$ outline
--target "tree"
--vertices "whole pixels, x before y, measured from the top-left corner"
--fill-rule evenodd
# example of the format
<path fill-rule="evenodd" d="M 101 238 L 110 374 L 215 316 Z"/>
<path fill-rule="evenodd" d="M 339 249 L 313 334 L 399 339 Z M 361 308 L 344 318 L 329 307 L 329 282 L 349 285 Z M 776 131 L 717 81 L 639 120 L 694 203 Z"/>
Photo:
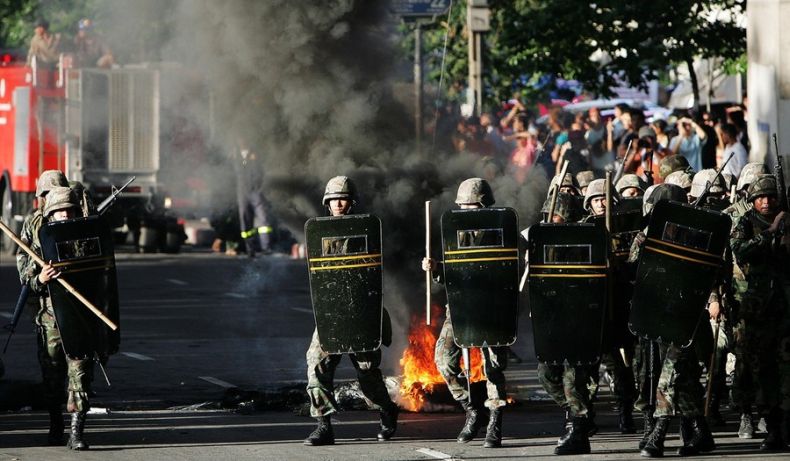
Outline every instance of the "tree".
<path fill-rule="evenodd" d="M 717 0 L 697 1 L 675 0 L 654 0 L 650 2 L 623 2 L 619 0 L 601 0 L 591 3 L 574 0 L 490 0 L 491 15 L 491 31 L 486 35 L 485 68 L 486 97 L 489 104 L 504 100 L 517 91 L 533 97 L 541 96 L 541 90 L 532 85 L 541 76 L 549 75 L 581 81 L 587 91 L 607 96 L 619 80 L 643 88 L 661 72 L 672 66 L 691 63 L 697 57 L 720 57 L 733 62 L 743 55 L 746 43 L 745 30 L 735 22 L 745 13 L 745 0 Z M 466 81 L 466 49 L 465 4 L 455 6 L 449 22 L 426 32 L 425 41 L 429 78 L 437 80 L 445 29 L 450 31 L 446 68 L 447 80 L 451 85 Z M 698 89 L 695 83 L 695 100 L 699 100 Z"/>

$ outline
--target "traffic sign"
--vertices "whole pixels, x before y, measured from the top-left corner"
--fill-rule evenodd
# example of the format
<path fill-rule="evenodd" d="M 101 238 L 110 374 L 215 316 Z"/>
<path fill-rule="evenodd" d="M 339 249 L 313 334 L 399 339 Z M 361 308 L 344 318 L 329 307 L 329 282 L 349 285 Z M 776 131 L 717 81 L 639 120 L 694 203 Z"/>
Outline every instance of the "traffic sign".
<path fill-rule="evenodd" d="M 425 16 L 427 17 L 445 14 L 450 6 L 451 0 L 392 0 L 390 8 L 395 14 L 401 16 L 416 17 Z"/>

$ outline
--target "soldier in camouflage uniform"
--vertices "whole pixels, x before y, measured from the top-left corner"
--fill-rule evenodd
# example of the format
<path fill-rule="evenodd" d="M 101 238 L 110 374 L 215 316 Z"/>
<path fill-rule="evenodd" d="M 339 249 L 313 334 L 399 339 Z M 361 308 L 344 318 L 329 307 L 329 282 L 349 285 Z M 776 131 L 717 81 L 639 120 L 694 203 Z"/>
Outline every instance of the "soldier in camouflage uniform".
<path fill-rule="evenodd" d="M 460 443 L 470 442 L 476 435 L 483 424 L 480 407 L 473 401 L 468 391 L 466 379 L 459 376 L 462 371 L 461 363 L 462 351 L 454 342 L 454 334 L 448 305 L 446 312 L 446 317 L 436 343 L 434 359 L 437 369 L 444 379 L 454 399 L 460 403 L 466 412 L 465 423 L 456 440 Z M 505 376 L 504 372 L 507 365 L 507 347 L 489 347 L 481 349 L 486 380 L 487 398 L 484 405 L 489 409 L 490 415 L 484 443 L 484 448 L 496 448 L 501 446 L 502 432 L 502 412 L 507 403 Z M 455 202 L 462 209 L 469 209 L 487 207 L 494 204 L 493 193 L 488 182 L 480 178 L 470 178 L 460 184 Z M 423 258 L 422 269 L 426 271 L 432 271 L 437 282 L 441 283 L 441 263 L 430 258 Z"/>
<path fill-rule="evenodd" d="M 35 194 L 37 199 L 37 208 L 25 218 L 20 234 L 20 239 L 28 245 L 37 244 L 38 240 L 38 232 L 44 220 L 43 211 L 48 193 L 55 187 L 68 187 L 68 182 L 64 174 L 58 170 L 45 170 L 39 177 Z M 48 439 L 48 445 L 63 445 L 63 436 L 64 426 L 61 408 L 62 392 L 58 393 L 59 387 L 55 386 L 45 386 L 44 390 L 50 418 L 50 425 Z M 46 359 L 41 349 L 46 340 L 41 336 L 44 332 L 42 328 L 38 326 L 39 361 L 45 383 L 55 383 L 55 377 L 59 376 L 63 362 L 56 362 Z M 36 268 L 35 263 L 25 252 L 20 249 L 17 254 L 17 267 L 22 284 L 26 284 L 26 279 L 32 278 L 32 272 Z M 39 301 L 37 296 L 29 296 L 27 305 L 32 309 L 39 309 Z"/>
<path fill-rule="evenodd" d="M 639 396 L 634 406 L 644 414 L 645 428 L 643 436 L 639 444 L 642 457 L 662 457 L 664 452 L 664 442 L 671 417 L 676 414 L 681 414 L 681 437 L 684 445 L 678 449 L 679 456 L 690 456 L 710 451 L 716 447 L 704 416 L 704 393 L 699 380 L 701 369 L 693 348 L 683 348 L 640 338 L 634 361 L 637 376 Z M 649 216 L 656 202 L 664 199 L 682 202 L 685 198 L 685 191 L 679 186 L 666 183 L 648 188 L 643 208 L 644 216 Z M 647 231 L 639 233 L 635 239 L 629 257 L 629 263 L 637 263 Z"/>
<path fill-rule="evenodd" d="M 633 369 L 627 365 L 619 349 L 622 345 L 628 357 L 633 355 L 633 344 L 618 344 L 620 333 L 615 326 L 615 319 L 608 315 L 604 330 L 604 350 L 601 357 L 601 364 L 596 364 L 590 368 L 589 373 L 592 382 L 591 391 L 593 398 L 597 395 L 600 378 L 599 368 L 602 364 L 610 380 L 610 386 L 617 400 L 619 415 L 619 430 L 625 434 L 636 432 L 633 420 L 632 413 L 635 391 Z M 597 179 L 590 184 L 585 195 L 583 207 L 589 213 L 589 217 L 602 216 L 606 213 L 606 181 L 602 179 Z M 629 179 L 623 186 L 633 187 Z"/>
<path fill-rule="evenodd" d="M 588 367 L 568 364 L 562 365 L 555 365 L 539 362 L 537 372 L 538 380 L 548 394 L 566 413 L 565 428 L 566 432 L 559 440 L 554 452 L 558 455 L 573 455 L 590 453 L 589 437 L 598 432 L 593 418 L 594 413 L 588 384 L 591 378 Z M 573 221 L 573 201 L 571 196 L 562 193 L 558 195 L 553 217 L 543 221 L 561 224 Z M 543 207 L 547 214 L 551 205 L 549 198 Z M 526 230 L 521 233 L 526 238 L 527 234 Z"/>
<path fill-rule="evenodd" d="M 741 416 L 738 434 L 739 438 L 749 439 L 753 438 L 755 430 L 753 422 L 752 407 L 754 403 L 753 378 L 747 362 L 736 360 L 732 383 L 732 406 L 739 411 Z M 722 349 L 735 353 L 735 337 L 745 338 L 746 324 L 734 321 L 734 317 L 737 313 L 737 308 L 747 289 L 746 277 L 737 262 L 733 260 L 731 289 L 732 293 L 732 306 L 725 305 L 722 313 L 725 317 L 726 349 L 721 340 L 716 349 L 720 355 L 726 355 Z M 736 187 L 737 198 L 733 204 L 723 211 L 731 216 L 734 224 L 742 216 L 752 209 L 752 203 L 748 201 L 748 188 L 756 180 L 759 175 L 769 173 L 768 169 L 763 163 L 753 162 L 744 166 L 738 179 Z M 718 395 L 723 387 L 720 374 L 716 375 L 717 380 L 714 390 L 714 398 L 721 399 Z M 718 305 L 712 304 L 715 312 Z"/>
<path fill-rule="evenodd" d="M 726 191 L 727 191 L 725 179 L 722 175 L 718 175 L 716 169 L 705 169 L 696 173 L 693 177 L 690 191 L 689 192 L 689 202 L 693 203 L 703 195 L 707 188 L 707 194 L 700 206 L 720 211 L 726 208 L 729 204 L 726 198 Z M 707 187 L 710 182 L 710 188 Z"/>
<path fill-rule="evenodd" d="M 737 387 L 732 391 L 741 403 L 753 400 L 761 416 L 765 417 L 768 435 L 761 444 L 761 450 L 781 450 L 787 447 L 781 436 L 782 410 L 790 410 L 790 256 L 788 252 L 788 238 L 781 230 L 787 226 L 787 214 L 780 209 L 776 179 L 771 175 L 761 175 L 749 186 L 747 199 L 754 207 L 737 219 L 733 227 L 730 243 L 739 268 L 745 276 L 746 289 L 741 296 L 740 306 L 735 316 L 736 324 L 734 335 L 737 364 L 736 374 L 745 369 L 750 373 L 752 388 L 746 386 L 743 377 L 739 377 Z"/>
<path fill-rule="evenodd" d="M 672 173 L 678 171 L 688 171 L 693 172 L 687 159 L 681 155 L 670 155 L 660 159 L 659 171 L 659 175 L 662 181 L 666 183 L 666 178 Z"/>
<path fill-rule="evenodd" d="M 78 359 L 65 354 L 47 287 L 60 274 L 50 263 L 41 268 L 30 258 L 18 258 L 20 277 L 23 283 L 30 287 L 31 291 L 39 296 L 39 308 L 35 316 L 38 329 L 39 362 L 41 366 L 44 383 L 45 397 L 49 407 L 50 417 L 49 444 L 54 445 L 63 445 L 63 423 L 60 407 L 65 391 L 64 384 L 68 376 L 67 411 L 72 413 L 71 432 L 67 446 L 74 450 L 86 450 L 90 447 L 83 439 L 83 434 L 86 415 L 90 408 L 88 396 L 91 391 L 92 368 L 93 364 L 89 358 Z M 50 220 L 59 220 L 70 219 L 79 215 L 79 201 L 68 187 L 54 187 L 43 185 L 52 188 L 43 196 L 46 202 L 41 213 L 41 218 L 33 223 L 22 237 L 33 251 L 41 255 L 41 249 L 38 237 L 38 231 L 43 223 Z M 55 177 L 60 178 L 55 173 L 46 178 Z"/>
<path fill-rule="evenodd" d="M 334 435 L 330 416 L 338 411 L 333 392 L 333 382 L 335 370 L 343 355 L 338 354 L 329 354 L 322 350 L 319 341 L 317 328 L 313 334 L 311 342 L 306 355 L 308 380 L 307 391 L 310 402 L 311 415 L 318 420 L 318 426 L 304 441 L 304 445 L 317 446 L 334 444 Z M 380 408 L 380 430 L 376 437 L 380 441 L 389 440 L 396 432 L 399 409 L 389 396 L 380 368 L 382 353 L 380 349 L 374 351 L 349 354 L 352 363 L 357 372 L 360 388 L 364 396 Z M 338 176 L 330 179 L 326 185 L 323 201 L 331 216 L 339 216 L 349 214 L 356 203 L 356 191 L 353 183 L 347 176 Z M 383 328 L 384 332 L 382 343 L 389 346 L 391 340 L 391 327 L 389 317 L 385 315 Z"/>

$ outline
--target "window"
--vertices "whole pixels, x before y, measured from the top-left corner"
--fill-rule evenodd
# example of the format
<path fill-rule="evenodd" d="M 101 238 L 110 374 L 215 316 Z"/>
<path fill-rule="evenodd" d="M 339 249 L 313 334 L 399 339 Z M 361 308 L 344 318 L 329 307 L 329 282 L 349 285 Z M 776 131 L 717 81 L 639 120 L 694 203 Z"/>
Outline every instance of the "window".
<path fill-rule="evenodd" d="M 711 238 L 711 232 L 696 229 L 671 222 L 666 222 L 664 228 L 661 240 L 677 244 L 682 246 L 706 251 L 709 249 Z"/>
<path fill-rule="evenodd" d="M 458 230 L 457 233 L 458 248 L 482 248 L 503 247 L 503 230 L 501 229 L 484 229 Z"/>
<path fill-rule="evenodd" d="M 356 235 L 354 236 L 348 236 L 326 237 L 322 237 L 322 255 L 325 256 L 362 254 L 368 252 L 367 235 Z"/>
<path fill-rule="evenodd" d="M 544 245 L 544 264 L 591 264 L 592 260 L 591 249 L 591 245 L 587 244 L 581 245 Z"/>
<path fill-rule="evenodd" d="M 94 237 L 86 239 L 71 240 L 57 243 L 56 246 L 59 260 L 62 261 L 102 256 L 100 237 Z"/>

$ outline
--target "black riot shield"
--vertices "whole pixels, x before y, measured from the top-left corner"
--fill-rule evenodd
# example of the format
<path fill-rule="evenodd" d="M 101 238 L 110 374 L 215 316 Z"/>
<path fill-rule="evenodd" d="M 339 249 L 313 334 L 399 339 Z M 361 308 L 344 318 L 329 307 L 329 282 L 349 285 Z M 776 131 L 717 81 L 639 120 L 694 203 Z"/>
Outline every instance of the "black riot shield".
<path fill-rule="evenodd" d="M 518 241 L 518 219 L 515 211 L 509 208 L 484 208 L 480 209 L 450 210 L 443 214 L 441 222 L 445 285 L 455 343 L 460 347 L 490 347 L 510 345 L 515 342 L 517 334 L 519 270 Z"/>
<path fill-rule="evenodd" d="M 39 232 L 43 258 L 61 271 L 61 277 L 68 282 L 114 323 L 120 326 L 117 281 L 112 234 L 108 222 L 97 216 L 44 223 Z M 48 288 L 66 355 L 77 358 L 94 358 L 96 354 L 107 355 L 117 352 L 120 341 L 120 329 L 113 331 L 62 286 L 57 283 L 49 283 Z"/>
<path fill-rule="evenodd" d="M 731 222 L 728 216 L 719 212 L 670 201 L 661 201 L 655 205 L 649 222 L 646 239 L 640 253 L 629 321 L 629 327 L 634 334 L 644 338 L 686 347 L 692 343 L 697 325 L 723 261 L 723 255 L 728 242 Z"/>
<path fill-rule="evenodd" d="M 611 221 L 611 245 L 610 250 L 617 263 L 627 259 L 630 252 L 631 245 L 636 234 L 644 228 L 644 223 L 642 205 L 643 201 L 640 196 L 639 198 L 627 198 L 619 200 L 612 214 Z"/>
<path fill-rule="evenodd" d="M 541 362 L 553 364 L 592 364 L 599 361 L 601 354 L 603 323 L 607 305 L 607 283 L 608 277 L 606 229 L 602 226 L 591 223 L 548 224 L 542 223 L 531 226 L 527 232 L 528 245 L 529 299 L 534 336 L 536 355 Z"/>
<path fill-rule="evenodd" d="M 311 295 L 316 326 L 321 347 L 328 354 L 352 353 L 377 350 L 381 346 L 383 309 L 382 290 L 383 279 L 382 258 L 381 222 L 375 215 L 359 215 L 315 218 L 308 220 L 305 226 Z"/>

